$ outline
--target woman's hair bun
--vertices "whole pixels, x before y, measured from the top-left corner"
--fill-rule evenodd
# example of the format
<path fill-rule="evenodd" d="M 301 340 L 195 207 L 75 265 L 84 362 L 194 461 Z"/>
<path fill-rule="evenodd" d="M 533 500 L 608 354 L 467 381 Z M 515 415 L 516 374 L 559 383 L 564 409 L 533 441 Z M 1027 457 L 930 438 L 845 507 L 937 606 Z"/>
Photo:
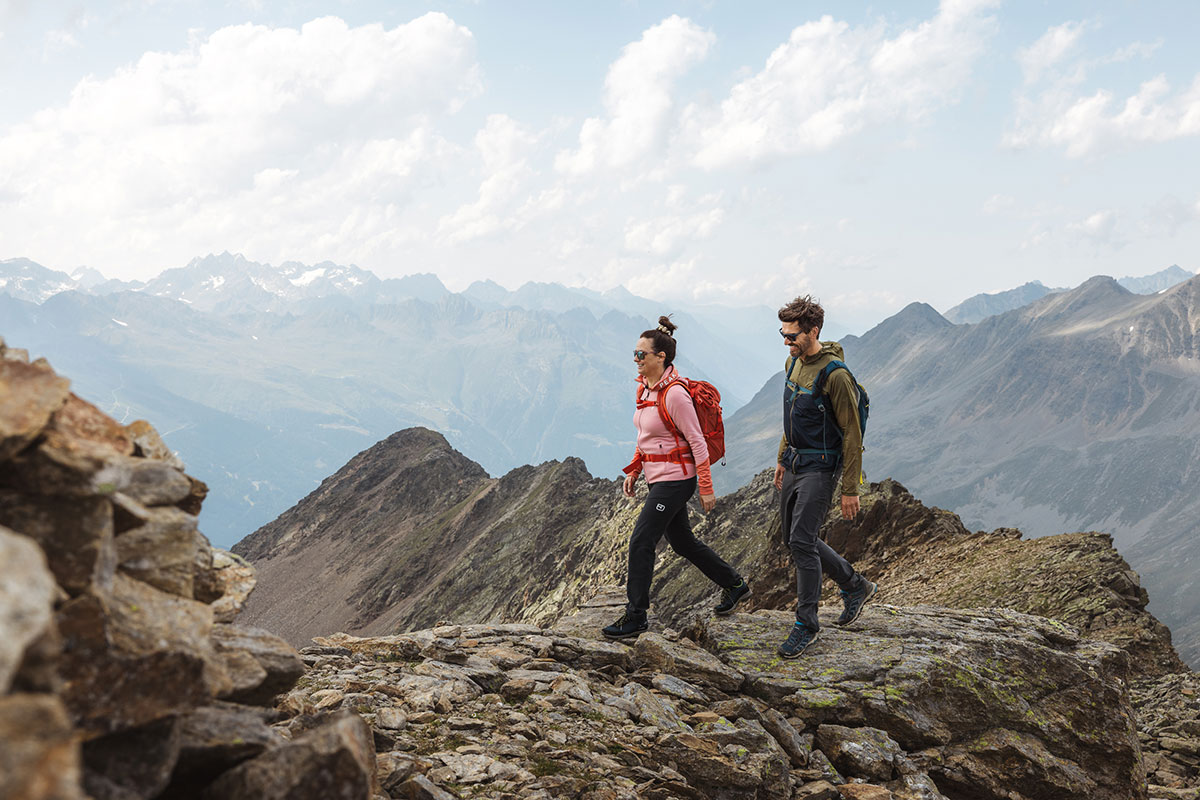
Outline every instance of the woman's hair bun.
<path fill-rule="evenodd" d="M 659 321 L 658 329 L 669 336 L 673 336 L 673 332 L 678 328 L 670 319 L 669 316 L 660 316 Z"/>

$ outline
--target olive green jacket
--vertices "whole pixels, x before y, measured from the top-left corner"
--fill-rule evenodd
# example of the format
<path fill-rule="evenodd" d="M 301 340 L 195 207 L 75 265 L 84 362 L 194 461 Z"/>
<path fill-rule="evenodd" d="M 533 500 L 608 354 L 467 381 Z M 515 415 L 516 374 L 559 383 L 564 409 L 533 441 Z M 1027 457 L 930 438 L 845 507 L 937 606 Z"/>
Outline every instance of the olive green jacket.
<path fill-rule="evenodd" d="M 839 369 L 830 374 L 825 385 L 825 393 L 830 399 L 836 421 L 843 434 L 842 467 L 842 495 L 858 495 L 862 473 L 862 438 L 858 412 L 858 397 L 855 382 L 847 370 Z M 844 350 L 838 342 L 822 342 L 822 349 L 815 356 L 797 358 L 789 379 L 805 389 L 811 390 L 816 377 L 830 360 L 844 360 Z M 787 445 L 786 435 L 781 440 L 777 455 L 777 462 L 781 460 Z"/>

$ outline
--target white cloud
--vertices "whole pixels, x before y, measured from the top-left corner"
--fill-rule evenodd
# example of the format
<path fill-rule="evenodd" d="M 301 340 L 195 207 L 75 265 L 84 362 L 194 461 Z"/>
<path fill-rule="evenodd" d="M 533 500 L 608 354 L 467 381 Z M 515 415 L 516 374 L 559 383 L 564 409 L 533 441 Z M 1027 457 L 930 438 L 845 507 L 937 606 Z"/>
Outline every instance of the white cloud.
<path fill-rule="evenodd" d="M 211 248 L 237 247 L 260 257 L 321 258 L 320 248 L 330 241 L 354 239 L 345 226 L 359 226 L 360 245 L 341 256 L 355 259 L 376 236 L 402 236 L 404 227 L 394 221 L 421 182 L 429 183 L 452 149 L 437 133 L 431 122 L 454 112 L 481 88 L 472 34 L 441 13 L 431 13 L 389 30 L 378 24 L 353 28 L 333 17 L 314 20 L 297 29 L 244 25 L 223 28 L 175 53 L 150 52 L 112 75 L 82 79 L 64 105 L 46 109 L 0 135 L 0 173 L 16 197 L 0 206 L 0 246 L 53 259 L 60 250 L 63 227 L 69 225 L 93 263 L 122 261 L 122 250 L 155 251 L 169 266 Z M 249 245 L 270 240 L 274 245 L 266 253 Z"/>
<path fill-rule="evenodd" d="M 889 37 L 883 25 L 856 28 L 827 16 L 795 28 L 787 41 L 772 53 L 761 71 L 737 84 L 715 112 L 695 105 L 688 110 L 688 136 L 698 165 L 709 168 L 824 150 L 871 125 L 919 121 L 938 108 L 953 102 L 968 79 L 972 67 L 982 53 L 992 21 L 986 12 L 994 3 L 989 0 L 944 0 L 933 18 Z"/>
<path fill-rule="evenodd" d="M 649 219 L 641 218 L 631 219 L 626 225 L 624 243 L 629 251 L 661 257 L 678 257 L 687 244 L 711 237 L 723 220 L 725 212 L 721 205 L 720 193 L 709 194 L 700 198 L 693 204 L 686 203 L 683 186 L 672 186 L 669 191 L 666 203 L 668 213 Z"/>
<path fill-rule="evenodd" d="M 1016 200 L 1013 196 L 1005 194 L 994 194 L 986 200 L 983 206 L 983 212 L 988 215 L 997 215 L 1012 209 L 1016 207 Z"/>
<path fill-rule="evenodd" d="M 71 49 L 77 48 L 81 45 L 73 32 L 65 30 L 56 30 L 48 32 L 45 39 L 43 51 L 43 60 L 48 60 L 53 55 L 60 52 Z"/>
<path fill-rule="evenodd" d="M 1016 148 L 1036 146 L 1062 147 L 1070 158 L 1086 157 L 1133 144 L 1162 142 L 1200 134 L 1200 73 L 1188 88 L 1173 92 L 1166 75 L 1160 74 L 1141 83 L 1136 92 L 1121 99 L 1115 91 L 1102 87 L 1089 92 L 1082 87 L 1098 65 L 1124 63 L 1136 58 L 1149 58 L 1162 43 L 1133 42 L 1104 57 L 1088 58 L 1078 45 L 1088 26 L 1081 23 L 1068 23 L 1050 29 L 1039 40 L 1016 55 L 1026 74 L 1026 89 L 1017 97 L 1014 123 L 1003 139 L 1005 145 Z"/>
<path fill-rule="evenodd" d="M 605 81 L 604 100 L 607 118 L 591 117 L 582 124 L 578 149 L 559 153 L 555 167 L 564 174 L 581 175 L 608 167 L 628 167 L 648 155 L 661 152 L 666 143 L 673 105 L 672 90 L 676 81 L 690 68 L 704 58 L 715 41 L 715 36 L 686 19 L 672 16 L 644 32 L 640 40 L 626 46 L 617 60 L 611 65 Z"/>
<path fill-rule="evenodd" d="M 1118 216 L 1114 211 L 1106 209 L 1094 212 L 1082 220 L 1067 225 L 1067 231 L 1080 239 L 1097 246 L 1103 246 L 1118 249 L 1125 244 L 1124 240 L 1117 234 Z"/>
<path fill-rule="evenodd" d="M 1142 232 L 1147 235 L 1154 236 L 1158 235 L 1175 236 L 1185 227 L 1200 221 L 1200 201 L 1189 203 L 1173 195 L 1166 195 L 1161 198 L 1148 209 L 1141 225 Z"/>
<path fill-rule="evenodd" d="M 1165 76 L 1160 75 L 1141 84 L 1137 92 L 1120 102 L 1110 90 L 1102 89 L 1088 96 L 1068 97 L 1046 95 L 1037 103 L 1024 102 L 1020 105 L 1016 128 L 1005 139 L 1006 144 L 1016 147 L 1033 146 L 1062 146 L 1069 157 L 1082 157 L 1136 143 L 1159 143 L 1200 134 L 1200 74 L 1186 90 L 1173 93 Z"/>
<path fill-rule="evenodd" d="M 1041 79 L 1046 72 L 1060 63 L 1069 54 L 1075 51 L 1085 29 L 1085 24 L 1078 22 L 1067 22 L 1050 28 L 1032 45 L 1019 51 L 1017 55 L 1017 60 L 1022 69 L 1026 83 L 1033 83 Z"/>
<path fill-rule="evenodd" d="M 496 114 L 489 117 L 485 126 L 475 135 L 475 142 L 486 176 L 479 187 L 477 201 L 462 206 L 439 221 L 438 232 L 446 243 L 453 244 L 483 237 L 504 229 L 513 230 L 520 227 L 544 205 L 553 209 L 562 198 L 547 194 L 542 204 L 530 199 L 519 206 L 515 206 L 534 173 L 528 162 L 528 153 L 538 138 L 505 114 Z"/>

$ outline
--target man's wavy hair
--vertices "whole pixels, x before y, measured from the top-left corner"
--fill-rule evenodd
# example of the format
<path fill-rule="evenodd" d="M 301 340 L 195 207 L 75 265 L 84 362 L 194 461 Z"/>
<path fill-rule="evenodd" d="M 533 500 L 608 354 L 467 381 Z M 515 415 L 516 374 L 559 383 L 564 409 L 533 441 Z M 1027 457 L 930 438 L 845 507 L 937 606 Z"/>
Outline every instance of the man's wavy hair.
<path fill-rule="evenodd" d="M 815 327 L 819 329 L 823 328 L 824 314 L 822 306 L 810 294 L 796 298 L 778 310 L 778 316 L 781 322 L 794 322 L 799 324 L 801 332 L 807 333 Z"/>

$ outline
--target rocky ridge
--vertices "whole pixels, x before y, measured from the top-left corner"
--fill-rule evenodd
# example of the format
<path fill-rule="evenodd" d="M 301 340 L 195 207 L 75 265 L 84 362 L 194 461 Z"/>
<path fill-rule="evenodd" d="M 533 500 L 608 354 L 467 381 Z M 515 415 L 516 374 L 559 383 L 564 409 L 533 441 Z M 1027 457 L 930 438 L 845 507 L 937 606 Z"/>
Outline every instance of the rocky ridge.
<path fill-rule="evenodd" d="M 189 477 L 147 423 L 120 426 L 77 397 L 45 363 L 28 364 L 22 352 L 0 348 L 0 614 L 0 796 L 7 798 L 327 798 L 568 797 L 873 798 L 1195 798 L 1200 744 L 1194 673 L 1171 673 L 1169 635 L 1146 614 L 1136 578 L 1099 535 L 1065 543 L 1055 560 L 1079 563 L 1050 577 L 1050 587 L 1067 580 L 1096 601 L 1064 606 L 1074 594 L 1045 594 L 1043 614 L 1077 619 L 1091 639 L 1071 624 L 1003 609 L 874 604 L 853 627 L 827 629 L 805 659 L 784 663 L 772 654 L 791 617 L 769 607 L 711 620 L 711 592 L 666 560 L 655 629 L 631 644 L 596 641 L 594 632 L 618 611 L 620 591 L 597 592 L 623 544 L 572 539 L 594 528 L 567 526 L 562 552 L 530 520 L 552 527 L 605 510 L 575 503 L 616 488 L 569 462 L 526 468 L 510 480 L 455 487 L 460 496 L 438 499 L 434 477 L 452 456 L 425 438 L 419 460 L 400 460 L 374 474 L 376 485 L 402 474 L 414 496 L 398 499 L 444 520 L 483 518 L 507 519 L 508 531 L 532 538 L 546 569 L 586 575 L 523 598 L 546 623 L 449 624 L 392 636 L 320 636 L 301 656 L 270 634 L 230 623 L 255 583 L 252 569 L 209 546 L 194 525 L 205 487 Z M 859 551 L 859 565 L 900 587 L 909 577 L 898 565 L 985 549 L 984 577 L 945 584 L 987 606 L 992 592 L 1045 592 L 1023 569 L 996 570 L 1032 557 L 1012 532 L 970 535 L 947 513 L 923 507 L 895 483 L 874 485 L 860 523 L 827 522 L 826 534 Z M 780 547 L 762 478 L 706 521 L 702 534 L 755 566 L 757 604 L 787 606 L 772 594 Z M 487 576 L 498 582 L 525 553 L 496 535 L 463 539 L 449 526 L 437 541 L 465 568 L 511 567 Z M 325 523 L 285 531 L 314 547 L 325 541 Z M 260 537 L 261 552 L 288 553 L 287 540 Z M 425 598 L 440 603 L 444 569 Z M 343 537 L 387 536 L 351 527 Z M 600 527 L 620 529 L 620 509 Z"/>
<path fill-rule="evenodd" d="M 334 629 L 364 636 L 430 627 L 442 620 L 516 622 L 547 626 L 591 598 L 601 587 L 624 580 L 628 535 L 640 506 L 622 497 L 618 482 L 593 478 L 577 459 L 525 467 L 493 480 L 433 431 L 410 429 L 397 433 L 356 457 L 288 512 L 233 548 L 258 568 L 260 581 L 242 619 L 277 632 L 298 647 Z M 1101 533 L 1077 533 L 1024 541 L 1016 530 L 973 533 L 952 513 L 925 506 L 894 480 L 865 486 L 860 518 L 847 523 L 832 509 L 822 534 L 893 598 L 965 608 L 1000 606 L 1059 619 L 1129 652 L 1138 674 L 1157 675 L 1184 671 L 1166 628 L 1145 610 L 1148 598 L 1135 573 L 1113 548 L 1111 538 Z M 720 498 L 712 514 L 691 514 L 698 535 L 753 580 L 750 608 L 785 609 L 792 601 L 791 565 L 780 535 L 776 493 L 767 470 L 741 490 Z M 656 570 L 653 614 L 671 626 L 711 603 L 714 590 L 682 559 L 665 555 Z"/>
<path fill-rule="evenodd" d="M 290 783 L 274 774 L 271 791 L 239 790 L 270 761 L 288 760 L 291 781 L 315 780 L 331 773 L 329 762 L 338 763 L 339 784 L 361 783 L 364 798 L 375 780 L 369 729 L 357 715 L 336 716 L 291 743 L 269 726 L 279 718 L 270 701 L 299 680 L 305 668 L 296 651 L 270 632 L 231 623 L 254 585 L 254 571 L 243 560 L 211 546 L 195 524 L 207 487 L 189 476 L 148 422 L 121 425 L 69 391 L 71 386 L 42 360 L 30 363 L 26 352 L 7 348 L 0 339 L 0 796 L 6 800 L 81 799 L 283 797 Z M 347 758 L 361 765 L 357 771 L 343 766 Z"/>
<path fill-rule="evenodd" d="M 1148 794 L 1136 723 L 1126 687 L 1128 657 L 1112 645 L 1082 638 L 1069 625 L 1013 612 L 876 605 L 850 628 L 836 629 L 829 612 L 823 637 L 801 661 L 782 661 L 773 652 L 792 620 L 786 612 L 739 613 L 723 619 L 694 618 L 683 632 L 667 629 L 644 634 L 632 644 L 595 640 L 595 630 L 621 606 L 621 592 L 614 589 L 548 629 L 521 624 L 451 625 L 387 637 L 319 636 L 302 654 L 311 671 L 279 704 L 292 717 L 279 726 L 297 734 L 334 709 L 353 709 L 373 726 L 381 790 L 393 797 L 588 798 L 873 798 L 877 800 L 1016 800 L 1065 797 L 1145 798 Z M 1149 797 L 1191 796 L 1155 786 Z"/>

